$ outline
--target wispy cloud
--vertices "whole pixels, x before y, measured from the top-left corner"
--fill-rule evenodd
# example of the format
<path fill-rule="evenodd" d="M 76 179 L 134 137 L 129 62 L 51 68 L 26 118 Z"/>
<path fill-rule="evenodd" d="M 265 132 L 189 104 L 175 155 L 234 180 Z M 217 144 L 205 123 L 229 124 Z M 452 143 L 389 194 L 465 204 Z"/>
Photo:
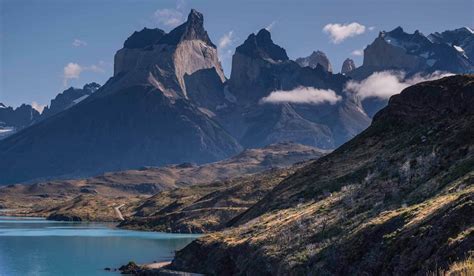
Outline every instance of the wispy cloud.
<path fill-rule="evenodd" d="M 222 49 L 226 48 L 232 45 L 234 38 L 233 31 L 229 31 L 229 32 L 223 35 L 219 40 L 219 42 L 218 47 Z"/>
<path fill-rule="evenodd" d="M 351 55 L 356 56 L 362 56 L 364 53 L 362 49 L 358 49 L 353 51 L 352 50 Z"/>
<path fill-rule="evenodd" d="M 83 66 L 77 63 L 71 62 L 70 61 L 63 69 L 63 84 L 65 88 L 68 84 L 69 80 L 74 79 L 78 79 L 83 71 L 88 71 L 96 73 L 104 73 L 106 69 L 102 68 L 104 63 L 99 62 L 98 66 L 94 64 L 89 66 Z"/>
<path fill-rule="evenodd" d="M 267 31 L 271 31 L 273 28 L 277 23 L 277 21 L 272 21 L 270 24 L 265 27 L 265 28 Z"/>
<path fill-rule="evenodd" d="M 346 24 L 341 24 L 337 23 L 333 24 L 328 24 L 324 26 L 323 31 L 328 34 L 329 34 L 331 41 L 336 44 L 340 43 L 346 39 L 350 37 L 353 37 L 364 33 L 366 29 L 367 28 L 363 25 L 356 22 L 352 22 L 354 23 Z"/>
<path fill-rule="evenodd" d="M 46 106 L 47 105 L 43 105 L 38 103 L 34 101 L 31 104 L 32 108 L 36 110 L 40 113 L 42 113 L 44 109 Z"/>
<path fill-rule="evenodd" d="M 345 85 L 345 90 L 355 93 L 362 98 L 375 97 L 383 99 L 387 99 L 393 95 L 400 93 L 403 89 L 420 82 L 433 80 L 452 75 L 451 73 L 441 72 L 437 71 L 431 74 L 424 75 L 418 74 L 414 76 L 407 78 L 405 73 L 397 71 L 383 71 L 374 73 L 367 78 L 359 82 L 357 81 L 350 81 Z"/>
<path fill-rule="evenodd" d="M 371 26 L 367 28 L 369 29 L 367 30 L 371 31 L 374 31 L 375 30 L 375 26 Z"/>
<path fill-rule="evenodd" d="M 177 9 L 159 9 L 154 12 L 153 17 L 154 21 L 160 25 L 163 26 L 172 28 L 176 27 L 182 23 L 184 22 L 184 13 Z"/>
<path fill-rule="evenodd" d="M 285 103 L 308 104 L 312 104 L 316 105 L 325 103 L 334 104 L 343 99 L 332 90 L 318 89 L 310 87 L 303 87 L 301 86 L 289 91 L 285 91 L 279 90 L 273 92 L 269 95 L 261 99 L 260 103 L 271 103 L 276 104 Z"/>
<path fill-rule="evenodd" d="M 87 42 L 84 41 L 76 38 L 72 43 L 73 46 L 76 47 L 82 47 L 87 46 Z"/>

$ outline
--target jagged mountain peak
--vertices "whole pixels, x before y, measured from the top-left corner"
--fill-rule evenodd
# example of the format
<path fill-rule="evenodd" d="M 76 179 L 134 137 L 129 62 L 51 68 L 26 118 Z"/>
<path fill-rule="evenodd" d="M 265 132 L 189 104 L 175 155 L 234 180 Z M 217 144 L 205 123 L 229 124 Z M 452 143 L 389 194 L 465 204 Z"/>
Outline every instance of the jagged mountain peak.
<path fill-rule="evenodd" d="M 88 83 L 83 86 L 83 89 L 89 91 L 94 92 L 98 90 L 101 86 L 101 85 L 95 82 L 90 82 L 92 83 Z"/>
<path fill-rule="evenodd" d="M 341 69 L 341 73 L 344 74 L 346 74 L 350 72 L 355 69 L 356 69 L 356 67 L 355 63 L 352 59 L 348 58 L 345 60 L 344 61 Z"/>
<path fill-rule="evenodd" d="M 401 26 L 397 26 L 396 28 L 391 31 L 390 32 L 390 33 L 395 34 L 401 34 L 405 33 L 403 28 Z"/>
<path fill-rule="evenodd" d="M 236 52 L 246 55 L 253 58 L 260 58 L 276 62 L 289 60 L 285 49 L 275 44 L 272 39 L 270 32 L 266 29 L 262 29 L 255 35 L 254 33 L 250 34 L 243 44 L 236 48 Z"/>
<path fill-rule="evenodd" d="M 114 60 L 114 75 L 118 79 L 114 82 L 110 82 L 110 85 L 106 85 L 101 94 L 113 93 L 124 87 L 139 84 L 144 84 L 151 85 L 168 97 L 173 98 L 189 98 L 188 91 L 198 90 L 193 85 L 187 84 L 185 77 L 189 80 L 195 80 L 203 76 L 202 70 L 215 68 L 214 72 L 218 75 L 219 81 L 222 83 L 226 80 L 221 65 L 218 59 L 217 49 L 210 39 L 207 32 L 204 28 L 204 16 L 194 9 L 189 12 L 187 21 L 161 37 L 159 41 L 148 47 L 137 49 L 122 48 L 116 54 Z M 146 30 L 149 33 L 157 32 L 158 37 L 162 32 Z"/>
<path fill-rule="evenodd" d="M 440 33 L 437 32 L 426 36 L 418 30 L 413 33 L 407 33 L 400 26 L 388 32 L 384 31 L 380 32 L 378 37 L 369 45 L 365 48 L 363 65 L 350 73 L 351 78 L 362 79 L 367 77 L 374 72 L 388 70 L 403 70 L 409 74 L 424 73 L 431 73 L 437 71 L 443 71 L 455 73 L 470 73 L 474 72 L 474 36 L 466 30 L 459 32 L 455 30 L 447 31 Z"/>
<path fill-rule="evenodd" d="M 194 9 L 191 9 L 186 22 L 175 28 L 170 33 L 165 35 L 159 42 L 161 44 L 178 45 L 181 41 L 188 40 L 201 40 L 212 47 L 217 48 L 210 39 L 207 32 L 204 28 L 204 18 L 203 14 Z"/>
<path fill-rule="evenodd" d="M 318 67 L 318 64 L 325 71 L 329 72 L 333 72 L 332 66 L 327 56 L 323 51 L 317 50 L 318 51 L 313 51 L 308 57 L 300 58 L 299 58 L 295 60 L 300 66 L 304 67 L 308 66 L 314 69 Z"/>
<path fill-rule="evenodd" d="M 51 100 L 50 105 L 46 107 L 43 111 L 39 120 L 43 120 L 50 117 L 71 107 L 84 100 L 98 90 L 102 86 L 94 82 L 92 82 L 84 85 L 82 89 L 80 88 L 71 87 L 58 94 L 55 98 Z"/>

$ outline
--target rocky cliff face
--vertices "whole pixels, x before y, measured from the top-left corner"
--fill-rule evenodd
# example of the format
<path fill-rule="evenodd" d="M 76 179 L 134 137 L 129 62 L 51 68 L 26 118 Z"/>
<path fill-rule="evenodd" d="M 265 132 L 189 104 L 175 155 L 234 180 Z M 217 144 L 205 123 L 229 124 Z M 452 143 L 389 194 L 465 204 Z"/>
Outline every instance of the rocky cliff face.
<path fill-rule="evenodd" d="M 256 34 L 251 34 L 242 45 L 238 46 L 232 59 L 232 66 L 231 77 L 229 81 L 229 87 L 231 92 L 236 96 L 238 101 L 251 101 L 255 102 L 267 95 L 270 89 L 279 86 L 277 76 L 272 76 L 272 72 L 288 64 L 289 60 L 285 50 L 281 47 L 273 43 L 269 30 L 263 29 Z"/>
<path fill-rule="evenodd" d="M 427 274 L 439 269 L 446 270 L 453 261 L 466 259 L 474 245 L 474 240 L 468 229 L 473 227 L 474 195 L 473 176 L 474 144 L 474 115 L 472 107 L 474 99 L 474 76 L 455 76 L 413 86 L 392 97 L 387 107 L 378 113 L 368 129 L 330 154 L 301 169 L 283 181 L 245 213 L 233 219 L 227 230 L 202 237 L 178 252 L 172 265 L 175 269 L 213 275 L 296 275 Z"/>
<path fill-rule="evenodd" d="M 341 70 L 341 74 L 346 74 L 352 71 L 357 68 L 356 67 L 354 61 L 352 59 L 346 58 L 348 59 L 344 60 Z"/>
<path fill-rule="evenodd" d="M 332 66 L 330 62 L 325 53 L 324 53 L 320 51 L 313 51 L 311 55 L 310 56 L 296 59 L 296 61 L 300 66 L 304 67 L 308 66 L 312 68 L 316 68 L 319 64 L 320 67 L 321 65 L 324 70 L 332 73 L 333 71 Z"/>
<path fill-rule="evenodd" d="M 226 80 L 218 58 L 216 46 L 210 40 L 203 26 L 204 22 L 203 15 L 193 9 L 189 15 L 187 21 L 167 34 L 157 29 L 153 30 L 145 29 L 139 32 L 135 32 L 125 43 L 123 48 L 116 53 L 114 64 L 114 76 L 120 76 L 114 86 L 124 87 L 142 83 L 149 83 L 169 97 L 176 98 L 188 98 L 188 88 L 185 81 L 185 76 L 191 76 L 195 73 L 200 74 L 199 70 L 205 70 L 214 68 L 214 72 L 222 83 Z"/>

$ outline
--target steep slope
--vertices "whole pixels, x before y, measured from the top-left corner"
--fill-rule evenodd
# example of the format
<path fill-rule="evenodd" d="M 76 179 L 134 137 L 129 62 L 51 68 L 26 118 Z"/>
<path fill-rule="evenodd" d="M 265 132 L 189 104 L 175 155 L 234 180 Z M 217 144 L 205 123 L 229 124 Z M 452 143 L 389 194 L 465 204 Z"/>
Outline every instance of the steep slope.
<path fill-rule="evenodd" d="M 54 177 L 73 177 L 88 176 L 108 171 L 185 162 L 205 163 L 223 159 L 242 150 L 239 143 L 231 136 L 201 108 L 189 100 L 188 91 L 196 91 L 185 83 L 186 76 L 191 76 L 204 70 L 213 69 L 207 76 L 217 75 L 213 83 L 222 83 L 224 78 L 217 56 L 217 51 L 204 30 L 202 15 L 193 9 L 188 17 L 188 21 L 160 38 L 161 32 L 143 30 L 139 33 L 134 33 L 115 57 L 115 74 L 105 85 L 86 99 L 66 111 L 51 117 L 2 141 L 0 145 L 0 184 Z M 135 41 L 143 39 L 140 43 Z"/>
<path fill-rule="evenodd" d="M 265 194 L 282 181 L 285 177 L 294 172 L 295 168 L 273 169 L 260 173 L 209 183 L 198 184 L 169 191 L 160 192 L 152 197 L 140 202 L 133 215 L 121 223 L 119 227 L 139 230 L 181 233 L 202 233 L 223 230 L 232 219 L 241 214 L 265 196 Z"/>
<path fill-rule="evenodd" d="M 328 152 L 302 145 L 287 143 L 279 143 L 260 149 L 252 149 L 246 150 L 235 156 L 221 161 L 200 166 L 189 163 L 159 167 L 147 167 L 136 170 L 132 170 L 108 173 L 94 177 L 82 179 L 48 181 L 32 184 L 17 184 L 0 187 L 0 209 L 11 209 L 6 214 L 13 215 L 40 216 L 58 219 L 65 219 L 72 218 L 84 220 L 96 219 L 117 220 L 111 207 L 126 203 L 122 210 L 131 210 L 123 216 L 128 216 L 132 214 L 134 204 L 145 204 L 139 200 L 159 192 L 182 188 L 197 184 L 202 185 L 255 174 L 270 169 L 284 168 L 299 162 L 318 158 Z M 226 186 L 214 184 L 210 186 L 217 190 Z M 92 208 L 88 205 L 99 206 L 110 206 L 102 208 Z M 143 216 L 149 214 L 141 208 L 140 212 Z M 168 198 L 170 200 L 177 200 L 178 196 Z M 198 188 L 196 194 L 203 190 Z"/>
<path fill-rule="evenodd" d="M 233 220 L 233 227 L 225 231 L 204 236 L 177 253 L 172 265 L 174 269 L 217 275 L 349 275 L 422 274 L 439 269 L 448 269 L 450 263 L 467 258 L 474 245 L 472 232 L 474 221 L 472 214 L 474 210 L 474 143 L 474 75 L 449 77 L 409 87 L 400 94 L 392 97 L 388 106 L 378 113 L 368 129 L 330 154 L 299 170 L 278 185 L 260 201 L 239 217 Z"/>

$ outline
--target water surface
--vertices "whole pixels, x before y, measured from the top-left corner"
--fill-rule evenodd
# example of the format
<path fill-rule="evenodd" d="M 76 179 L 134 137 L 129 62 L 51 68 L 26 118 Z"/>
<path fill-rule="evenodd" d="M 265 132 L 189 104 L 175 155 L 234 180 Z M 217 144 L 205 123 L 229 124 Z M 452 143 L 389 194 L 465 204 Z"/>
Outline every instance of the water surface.
<path fill-rule="evenodd" d="M 150 263 L 154 261 L 167 261 L 172 259 L 175 251 L 182 248 L 199 235 L 169 234 L 165 233 L 132 231 L 113 228 L 113 225 L 97 223 L 71 222 L 57 222 L 34 218 L 17 218 L 0 216 L 0 275 L 6 275 L 11 276 L 22 275 L 117 275 L 117 273 L 104 271 L 104 267 L 117 268 L 131 260 L 141 263 Z"/>

